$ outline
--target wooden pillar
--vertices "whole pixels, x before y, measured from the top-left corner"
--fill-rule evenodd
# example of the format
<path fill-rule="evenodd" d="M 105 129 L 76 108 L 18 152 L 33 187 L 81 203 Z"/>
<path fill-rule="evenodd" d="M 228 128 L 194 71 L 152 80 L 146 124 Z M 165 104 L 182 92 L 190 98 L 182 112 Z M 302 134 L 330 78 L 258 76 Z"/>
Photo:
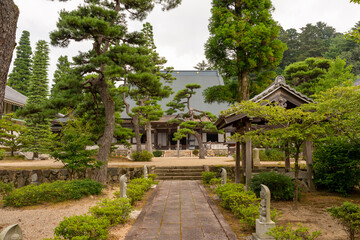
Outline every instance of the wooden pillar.
<path fill-rule="evenodd" d="M 177 156 L 179 159 L 180 155 L 180 141 L 178 138 L 177 143 Z M 178 132 L 180 128 L 180 127 L 178 124 L 177 129 Z"/>
<path fill-rule="evenodd" d="M 189 148 L 189 136 L 187 133 L 186 138 L 186 150 L 190 149 Z"/>
<path fill-rule="evenodd" d="M 306 161 L 307 173 L 309 190 L 311 191 L 315 191 L 315 185 L 313 179 L 313 171 L 312 167 L 313 161 L 312 157 L 313 149 L 313 145 L 312 141 L 305 141 L 303 148 L 303 155 Z"/>
<path fill-rule="evenodd" d="M 171 150 L 171 128 L 168 129 L 167 139 L 168 141 L 167 142 L 168 146 L 168 150 Z"/>
<path fill-rule="evenodd" d="M 245 172 L 246 176 L 246 190 L 249 190 L 249 185 L 252 173 L 252 143 L 251 139 L 247 139 L 245 144 L 246 146 L 246 150 L 245 148 L 246 154 L 245 156 L 246 162 Z"/>
<path fill-rule="evenodd" d="M 240 145 L 241 143 L 240 142 L 236 142 L 236 156 L 235 163 L 236 161 L 235 172 L 235 183 L 239 183 L 241 182 L 240 169 L 240 150 L 241 152 Z"/>
<path fill-rule="evenodd" d="M 158 149 L 158 132 L 156 126 L 154 126 L 154 145 L 155 149 Z"/>
<path fill-rule="evenodd" d="M 286 143 L 285 146 L 284 156 L 285 158 L 285 172 L 290 172 L 291 168 L 290 163 L 290 156 L 289 147 L 289 143 Z"/>

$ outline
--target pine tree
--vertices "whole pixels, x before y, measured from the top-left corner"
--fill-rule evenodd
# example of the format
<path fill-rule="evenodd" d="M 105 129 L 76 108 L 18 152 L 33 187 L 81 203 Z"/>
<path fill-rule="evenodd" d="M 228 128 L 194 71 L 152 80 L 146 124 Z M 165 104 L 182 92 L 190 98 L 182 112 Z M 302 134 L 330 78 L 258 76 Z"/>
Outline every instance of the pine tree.
<path fill-rule="evenodd" d="M 47 42 L 43 40 L 39 40 L 36 45 L 36 49 L 33 60 L 33 73 L 30 81 L 29 92 L 27 102 L 20 114 L 25 116 L 27 130 L 25 137 L 29 145 L 23 150 L 34 152 L 33 158 L 37 158 L 39 153 L 47 153 L 51 143 L 50 139 L 51 133 L 49 120 L 43 112 L 43 106 L 47 100 L 48 90 L 48 80 L 47 75 L 49 60 L 49 48 Z"/>
<path fill-rule="evenodd" d="M 16 57 L 14 62 L 14 66 L 12 71 L 9 75 L 8 81 L 8 85 L 16 90 L 21 93 L 27 96 L 28 94 L 28 89 L 30 81 L 31 76 L 31 72 L 32 58 L 31 60 L 32 50 L 30 44 L 30 33 L 27 31 L 23 31 L 20 39 L 19 44 L 16 49 Z"/>
<path fill-rule="evenodd" d="M 80 41 L 92 41 L 92 47 L 89 51 L 81 53 L 74 58 L 74 62 L 77 66 L 77 71 L 83 75 L 89 75 L 89 78 L 81 82 L 82 87 L 93 95 L 94 105 L 102 104 L 104 124 L 103 133 L 98 142 L 99 143 L 98 160 L 104 163 L 98 171 L 95 171 L 94 179 L 100 182 L 105 183 L 107 179 L 107 163 L 114 134 L 116 124 L 115 120 L 116 98 L 120 90 L 124 90 L 125 88 L 116 89 L 115 84 L 116 81 L 139 83 L 145 85 L 147 79 L 152 77 L 144 70 L 149 60 L 146 56 L 148 50 L 143 47 L 139 47 L 145 42 L 141 34 L 137 32 L 131 33 L 127 33 L 127 28 L 126 15 L 131 19 L 143 20 L 146 16 L 153 8 L 155 3 L 159 3 L 167 10 L 175 7 L 181 2 L 177 0 L 140 0 L 126 1 L 104 0 L 98 0 L 96 1 L 88 1 L 83 5 L 72 11 L 61 11 L 59 20 L 57 24 L 57 30 L 53 31 L 50 36 L 52 44 L 61 47 L 67 47 L 71 40 Z M 150 88 L 153 86 L 146 86 Z"/>

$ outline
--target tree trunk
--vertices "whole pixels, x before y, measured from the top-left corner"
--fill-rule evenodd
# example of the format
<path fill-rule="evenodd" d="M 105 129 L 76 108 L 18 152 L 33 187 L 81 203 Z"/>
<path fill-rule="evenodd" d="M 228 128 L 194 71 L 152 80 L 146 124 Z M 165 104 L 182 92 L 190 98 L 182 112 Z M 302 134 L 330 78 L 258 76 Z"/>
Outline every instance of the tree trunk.
<path fill-rule="evenodd" d="M 290 156 L 289 147 L 289 143 L 286 143 L 285 148 L 284 154 L 285 160 L 285 172 L 290 172 L 291 169 L 290 164 Z"/>
<path fill-rule="evenodd" d="M 241 143 L 240 142 L 236 142 L 236 156 L 235 161 L 236 165 L 235 166 L 235 183 L 240 183 L 241 181 L 240 167 L 241 155 L 240 150 L 241 152 L 240 145 Z"/>
<path fill-rule="evenodd" d="M 12 58 L 13 53 L 16 43 L 16 32 L 17 22 L 19 14 L 19 8 L 14 4 L 13 0 L 1 0 L 0 5 L 0 118 L 2 117 L 3 111 L 3 104 L 8 73 Z"/>
<path fill-rule="evenodd" d="M 305 157 L 307 170 L 307 174 L 308 180 L 307 178 L 308 186 L 310 191 L 314 191 L 316 190 L 315 185 L 313 179 L 313 167 L 312 169 L 313 161 L 312 156 L 313 150 L 313 146 L 312 141 L 305 141 L 303 155 Z"/>
<path fill-rule="evenodd" d="M 33 152 L 33 155 L 32 160 L 37 159 L 39 156 L 38 152 Z"/>
<path fill-rule="evenodd" d="M 105 125 L 104 132 L 99 142 L 98 160 L 104 164 L 100 168 L 96 170 L 94 176 L 94 180 L 98 181 L 101 183 L 105 184 L 107 181 L 108 155 L 109 157 L 113 137 L 115 128 L 115 104 L 110 93 L 106 81 L 103 77 L 97 85 L 99 90 L 99 92 L 105 111 Z"/>
<path fill-rule="evenodd" d="M 202 141 L 201 134 L 197 132 L 196 131 L 194 135 L 198 142 L 199 148 L 199 159 L 205 159 L 206 154 L 206 150 L 204 145 Z"/>
<path fill-rule="evenodd" d="M 146 122 L 146 150 L 152 153 L 153 152 L 152 147 L 151 128 L 152 130 L 151 126 L 151 122 Z"/>
<path fill-rule="evenodd" d="M 299 194 L 299 182 L 298 178 L 299 174 L 299 163 L 298 163 L 300 151 L 300 146 L 298 146 L 297 148 L 296 146 L 295 161 L 295 170 L 294 174 L 295 182 L 294 202 L 294 208 L 297 209 L 297 205 Z"/>
<path fill-rule="evenodd" d="M 132 120 L 134 128 L 136 143 L 136 150 L 137 152 L 141 152 L 142 151 L 141 144 L 140 126 L 139 121 L 139 117 L 136 115 L 132 117 Z"/>
<path fill-rule="evenodd" d="M 248 73 L 247 72 L 243 72 L 238 75 L 239 90 L 238 88 L 239 94 L 239 100 L 240 102 L 245 100 L 249 100 L 249 89 L 247 77 Z"/>

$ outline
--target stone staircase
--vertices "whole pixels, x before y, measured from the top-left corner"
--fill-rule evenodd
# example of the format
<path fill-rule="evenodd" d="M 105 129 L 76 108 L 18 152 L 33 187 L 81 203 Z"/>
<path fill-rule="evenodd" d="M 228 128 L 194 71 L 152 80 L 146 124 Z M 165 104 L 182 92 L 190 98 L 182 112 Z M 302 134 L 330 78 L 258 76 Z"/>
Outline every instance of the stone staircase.
<path fill-rule="evenodd" d="M 155 168 L 153 173 L 157 174 L 157 180 L 201 180 L 202 178 L 202 173 L 204 170 L 203 166 L 175 166 L 173 167 L 157 167 Z"/>

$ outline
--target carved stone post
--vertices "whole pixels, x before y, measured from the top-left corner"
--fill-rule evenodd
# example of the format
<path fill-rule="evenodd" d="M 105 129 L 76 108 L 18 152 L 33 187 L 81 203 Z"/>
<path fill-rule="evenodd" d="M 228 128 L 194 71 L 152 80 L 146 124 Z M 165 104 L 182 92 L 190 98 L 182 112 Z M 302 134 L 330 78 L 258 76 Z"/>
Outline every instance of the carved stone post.
<path fill-rule="evenodd" d="M 144 167 L 144 178 L 147 179 L 148 179 L 148 170 L 146 164 Z"/>
<path fill-rule="evenodd" d="M 17 225 L 19 224 L 16 224 L 9 226 L 4 229 L 1 233 L 0 236 L 0 240 L 21 240 L 23 239 L 22 232 L 21 228 Z"/>
<path fill-rule="evenodd" d="M 226 169 L 222 168 L 221 175 L 221 185 L 222 185 L 226 184 L 227 180 L 227 173 Z"/>
<path fill-rule="evenodd" d="M 260 215 L 259 219 L 256 219 L 256 233 L 253 233 L 252 238 L 252 240 L 269 240 L 274 239 L 273 237 L 269 236 L 266 234 L 271 228 L 275 227 L 275 223 L 270 219 L 270 206 L 271 194 L 269 188 L 265 185 L 261 184 L 261 189 L 260 196 L 261 200 L 259 209 Z"/>
<path fill-rule="evenodd" d="M 127 186 L 126 181 L 127 183 L 127 178 L 125 174 L 121 176 L 120 179 L 120 198 L 125 198 L 127 197 L 126 192 L 127 194 Z"/>
<path fill-rule="evenodd" d="M 253 166 L 259 166 L 261 165 L 259 155 L 259 151 L 261 151 L 257 148 L 254 148 L 253 151 Z"/>

